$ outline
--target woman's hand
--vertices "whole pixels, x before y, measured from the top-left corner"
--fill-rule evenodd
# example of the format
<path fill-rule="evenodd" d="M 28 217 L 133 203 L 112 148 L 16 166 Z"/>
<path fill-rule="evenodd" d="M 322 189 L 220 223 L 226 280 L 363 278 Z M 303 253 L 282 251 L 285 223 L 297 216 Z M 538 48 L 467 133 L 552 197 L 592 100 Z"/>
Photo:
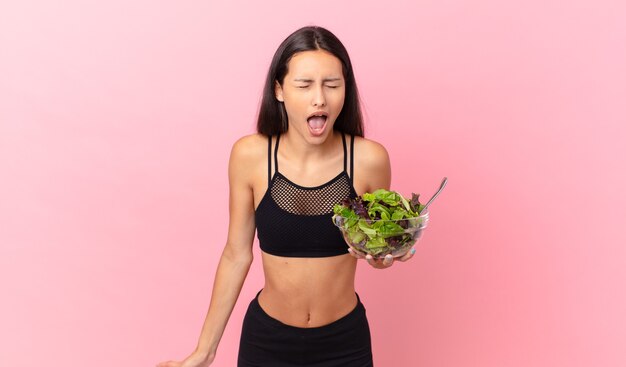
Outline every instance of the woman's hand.
<path fill-rule="evenodd" d="M 361 259 L 365 258 L 368 263 L 373 267 L 379 269 L 385 269 L 391 267 L 395 261 L 399 261 L 404 262 L 412 258 L 415 252 L 414 247 L 403 256 L 398 258 L 393 258 L 393 256 L 389 254 L 384 258 L 380 259 L 375 259 L 369 254 L 365 254 L 355 251 L 351 248 L 348 248 L 349 253 L 354 257 Z"/>
<path fill-rule="evenodd" d="M 206 367 L 210 366 L 213 361 L 215 357 L 205 353 L 201 353 L 196 351 L 189 356 L 184 360 L 179 362 L 177 361 L 172 361 L 162 362 L 156 365 L 158 367 Z"/>

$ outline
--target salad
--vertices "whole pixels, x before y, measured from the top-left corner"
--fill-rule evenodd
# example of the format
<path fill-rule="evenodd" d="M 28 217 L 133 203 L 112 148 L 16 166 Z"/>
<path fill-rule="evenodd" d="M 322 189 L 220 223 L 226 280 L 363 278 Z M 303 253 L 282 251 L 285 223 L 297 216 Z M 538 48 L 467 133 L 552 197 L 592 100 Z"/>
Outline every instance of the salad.
<path fill-rule="evenodd" d="M 428 211 L 422 212 L 424 205 L 419 202 L 419 194 L 412 193 L 411 199 L 407 200 L 398 192 L 379 189 L 371 193 L 366 193 L 353 199 L 349 198 L 334 206 L 332 219 L 334 224 L 339 227 L 347 243 L 355 249 L 379 257 L 390 253 L 396 256 L 402 256 L 417 240 L 428 219 Z"/>

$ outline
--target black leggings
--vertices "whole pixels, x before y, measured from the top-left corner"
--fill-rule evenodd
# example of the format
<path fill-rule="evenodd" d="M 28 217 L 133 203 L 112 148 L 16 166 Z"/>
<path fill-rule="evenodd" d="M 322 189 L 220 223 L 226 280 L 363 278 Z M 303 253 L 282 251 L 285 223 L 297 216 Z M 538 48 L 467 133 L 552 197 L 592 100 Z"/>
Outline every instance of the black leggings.
<path fill-rule="evenodd" d="M 285 324 L 267 314 L 260 306 L 258 302 L 259 291 L 249 305 L 243 321 L 238 357 L 237 367 L 292 367 L 296 366 L 325 367 L 373 367 L 373 362 L 370 331 L 365 309 L 357 293 L 357 305 L 349 314 L 322 327 L 302 328 Z"/>

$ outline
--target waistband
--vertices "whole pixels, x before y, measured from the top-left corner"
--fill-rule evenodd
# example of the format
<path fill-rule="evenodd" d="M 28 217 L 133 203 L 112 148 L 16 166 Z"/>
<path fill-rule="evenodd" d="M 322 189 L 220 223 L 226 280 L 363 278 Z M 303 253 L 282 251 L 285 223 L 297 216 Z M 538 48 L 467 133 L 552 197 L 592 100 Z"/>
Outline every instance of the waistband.
<path fill-rule="evenodd" d="M 301 333 L 310 334 L 329 331 L 333 331 L 349 325 L 365 316 L 365 308 L 360 299 L 359 295 L 355 292 L 357 299 L 357 303 L 354 309 L 344 316 L 328 324 L 316 327 L 309 327 L 305 328 L 289 325 L 284 323 L 279 320 L 272 317 L 263 310 L 258 301 L 259 295 L 263 289 L 262 288 L 251 302 L 249 307 L 254 311 L 259 320 L 269 326 Z"/>

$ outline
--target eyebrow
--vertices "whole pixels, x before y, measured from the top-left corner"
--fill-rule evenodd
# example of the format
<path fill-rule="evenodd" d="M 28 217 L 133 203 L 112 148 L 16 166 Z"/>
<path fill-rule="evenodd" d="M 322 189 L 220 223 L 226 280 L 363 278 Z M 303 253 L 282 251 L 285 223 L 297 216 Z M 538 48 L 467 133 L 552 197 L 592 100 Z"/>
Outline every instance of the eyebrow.
<path fill-rule="evenodd" d="M 313 80 L 312 79 L 300 78 L 296 78 L 298 79 L 294 79 L 294 81 L 299 82 L 313 82 Z M 328 81 L 339 81 L 342 79 L 340 78 L 326 78 L 322 80 L 325 82 Z"/>

